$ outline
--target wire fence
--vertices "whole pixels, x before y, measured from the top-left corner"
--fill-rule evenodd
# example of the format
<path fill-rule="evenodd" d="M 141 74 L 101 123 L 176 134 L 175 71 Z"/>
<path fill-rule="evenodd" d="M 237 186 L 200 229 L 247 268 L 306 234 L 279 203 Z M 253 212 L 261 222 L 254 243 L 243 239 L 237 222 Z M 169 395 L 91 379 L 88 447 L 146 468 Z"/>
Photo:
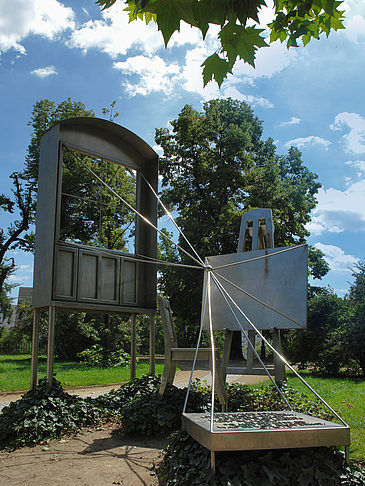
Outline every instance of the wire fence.
<path fill-rule="evenodd" d="M 31 349 L 32 347 L 31 342 L 0 342 L 0 354 L 9 354 L 13 355 L 18 354 L 31 354 Z"/>

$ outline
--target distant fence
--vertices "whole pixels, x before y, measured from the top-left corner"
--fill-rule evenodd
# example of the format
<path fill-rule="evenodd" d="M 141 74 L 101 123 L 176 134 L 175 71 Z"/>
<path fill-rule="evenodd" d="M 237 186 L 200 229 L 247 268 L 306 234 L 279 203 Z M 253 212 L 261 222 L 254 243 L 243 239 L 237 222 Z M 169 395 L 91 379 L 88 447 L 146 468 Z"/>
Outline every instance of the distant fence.
<path fill-rule="evenodd" d="M 32 347 L 30 342 L 2 342 L 4 343 L 0 343 L 0 354 L 31 354 L 31 349 Z"/>

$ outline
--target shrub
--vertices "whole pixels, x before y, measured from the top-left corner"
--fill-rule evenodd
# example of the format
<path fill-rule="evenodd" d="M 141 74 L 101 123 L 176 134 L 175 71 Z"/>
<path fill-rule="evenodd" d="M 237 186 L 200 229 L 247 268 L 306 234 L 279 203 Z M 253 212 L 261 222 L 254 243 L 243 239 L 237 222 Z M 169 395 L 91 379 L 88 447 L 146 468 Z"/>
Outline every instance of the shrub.
<path fill-rule="evenodd" d="M 157 390 L 160 384 L 160 378 L 155 376 L 145 375 L 139 378 L 136 378 L 127 383 L 122 385 L 119 389 L 111 391 L 92 400 L 95 406 L 107 413 L 112 413 L 117 415 L 121 415 L 126 404 L 130 402 L 146 396 L 148 396 Z"/>
<path fill-rule="evenodd" d="M 95 344 L 87 349 L 77 354 L 77 358 L 81 359 L 82 361 L 91 366 L 102 367 L 110 367 L 125 366 L 129 363 L 130 359 L 130 355 L 121 349 L 113 352 L 108 350 L 104 348 L 99 344 Z"/>
<path fill-rule="evenodd" d="M 45 379 L 40 379 L 36 388 L 28 392 L 21 398 L 3 409 L 0 415 L 0 448 L 13 449 L 27 445 L 33 445 L 50 438 L 57 438 L 66 433 L 75 432 L 84 426 L 98 423 L 102 417 L 98 409 L 94 407 L 91 400 L 83 399 L 70 395 L 63 391 L 61 384 L 54 379 L 52 388 L 49 392 Z"/>
<path fill-rule="evenodd" d="M 148 436 L 153 435 L 163 435 L 181 427 L 181 417 L 186 393 L 186 389 L 180 389 L 174 386 L 167 386 L 164 395 L 160 396 L 156 390 L 126 404 L 122 413 L 122 422 L 123 432 L 128 434 L 135 433 Z M 207 400 L 199 393 L 192 391 L 189 396 L 187 412 L 201 412 L 206 410 L 207 404 Z"/>

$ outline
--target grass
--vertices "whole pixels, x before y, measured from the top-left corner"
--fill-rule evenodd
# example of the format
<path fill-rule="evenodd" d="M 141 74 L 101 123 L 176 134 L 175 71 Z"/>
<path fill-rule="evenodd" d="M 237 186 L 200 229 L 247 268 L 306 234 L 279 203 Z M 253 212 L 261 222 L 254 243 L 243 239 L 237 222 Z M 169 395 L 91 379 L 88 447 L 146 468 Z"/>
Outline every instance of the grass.
<path fill-rule="evenodd" d="M 351 436 L 350 455 L 351 459 L 365 464 L 365 379 L 357 378 L 327 378 L 312 376 L 307 372 L 301 372 L 301 374 L 308 383 L 341 417 L 350 427 L 351 431 Z M 305 392 L 309 397 L 313 393 L 293 374 L 288 374 L 288 384 L 300 391 Z"/>
<path fill-rule="evenodd" d="M 105 385 L 129 381 L 130 377 L 130 367 L 101 368 L 89 366 L 83 363 L 69 362 L 55 362 L 54 369 L 57 379 L 61 382 L 63 387 L 83 386 L 94 385 Z M 7 391 L 11 391 L 28 390 L 30 382 L 30 365 L 31 359 L 30 355 L 0 355 L 0 392 Z M 137 365 L 137 377 L 150 373 L 148 361 L 140 360 Z M 38 366 L 38 379 L 46 376 L 46 357 L 40 356 Z M 163 370 L 163 364 L 156 362 L 156 374 L 162 374 Z"/>

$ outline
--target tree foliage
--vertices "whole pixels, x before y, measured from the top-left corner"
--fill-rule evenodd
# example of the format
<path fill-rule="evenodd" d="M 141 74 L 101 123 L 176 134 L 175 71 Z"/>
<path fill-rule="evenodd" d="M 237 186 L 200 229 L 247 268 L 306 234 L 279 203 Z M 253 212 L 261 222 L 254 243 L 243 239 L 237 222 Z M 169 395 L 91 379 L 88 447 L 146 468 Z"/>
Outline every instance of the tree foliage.
<path fill-rule="evenodd" d="M 349 297 L 350 312 L 345 336 L 349 352 L 350 351 L 353 358 L 359 365 L 363 371 L 364 376 L 365 374 L 365 261 L 357 263 L 353 272 L 354 283 L 350 288 Z"/>
<path fill-rule="evenodd" d="M 304 226 L 310 221 L 310 212 L 316 205 L 315 194 L 320 186 L 315 175 L 303 165 L 300 152 L 292 147 L 286 155 L 278 155 L 272 139 L 262 140 L 262 122 L 257 119 L 252 110 L 246 103 L 229 99 L 225 100 L 213 100 L 203 105 L 203 109 L 200 113 L 187 104 L 181 111 L 177 119 L 171 122 L 172 130 L 165 128 L 156 130 L 156 142 L 163 147 L 164 155 L 160 160 L 160 173 L 162 177 L 162 198 L 168 207 L 177 211 L 177 223 L 201 257 L 235 252 L 237 248 L 240 223 L 242 212 L 258 207 L 272 208 L 275 228 L 275 246 L 284 246 L 304 242 L 309 233 Z M 182 319 L 180 328 L 182 345 L 189 344 L 195 335 L 190 326 L 197 327 L 202 284 L 202 271 L 165 268 L 162 271 L 161 288 L 170 298 L 177 320 Z M 192 263 L 187 256 L 164 242 L 161 250 L 172 260 Z M 326 273 L 326 268 L 317 264 L 316 277 Z M 179 243 L 185 250 L 190 249 L 181 237 Z M 320 255 L 314 251 L 313 261 L 320 259 Z"/>
<path fill-rule="evenodd" d="M 335 375 L 344 371 L 348 374 L 361 372 L 365 375 L 365 263 L 358 263 L 353 272 L 354 282 L 348 294 L 343 297 L 337 296 L 333 290 L 316 287 L 310 287 L 308 303 L 308 329 L 297 331 L 288 335 L 284 341 L 287 355 L 295 362 L 300 363 L 302 367 L 311 364 L 320 373 Z"/>
<path fill-rule="evenodd" d="M 6 281 L 14 273 L 16 266 L 14 258 L 7 256 L 8 251 L 20 248 L 28 252 L 30 240 L 25 233 L 29 228 L 35 209 L 35 203 L 33 199 L 33 184 L 22 181 L 22 175 L 16 172 L 9 175 L 13 183 L 12 194 L 12 198 L 0 193 L 0 211 L 16 217 L 16 219 L 9 225 L 7 229 L 0 228 L 0 313 L 3 317 L 8 316 L 11 312 L 11 300 L 8 295 L 14 285 Z"/>
<path fill-rule="evenodd" d="M 266 5 L 265 0 L 122 0 L 129 14 L 130 22 L 141 18 L 148 24 L 151 20 L 155 21 L 163 37 L 166 47 L 174 32 L 179 31 L 182 20 L 191 26 L 199 29 L 204 40 L 210 27 L 215 26 L 220 26 L 218 37 L 220 45 L 217 51 L 211 54 L 202 64 L 204 85 L 213 79 L 220 85 L 232 70 L 237 60 L 241 59 L 254 67 L 257 49 L 268 46 L 264 34 L 265 28 L 270 32 L 269 43 L 278 40 L 286 43 L 287 47 L 297 47 L 300 40 L 305 46 L 313 38 L 318 40 L 323 32 L 327 37 L 332 30 L 343 29 L 343 11 L 339 10 L 343 1 L 329 0 L 274 0 L 273 22 L 263 26 L 260 22 L 260 9 Z M 118 0 L 96 0 L 103 10 L 110 7 Z"/>

